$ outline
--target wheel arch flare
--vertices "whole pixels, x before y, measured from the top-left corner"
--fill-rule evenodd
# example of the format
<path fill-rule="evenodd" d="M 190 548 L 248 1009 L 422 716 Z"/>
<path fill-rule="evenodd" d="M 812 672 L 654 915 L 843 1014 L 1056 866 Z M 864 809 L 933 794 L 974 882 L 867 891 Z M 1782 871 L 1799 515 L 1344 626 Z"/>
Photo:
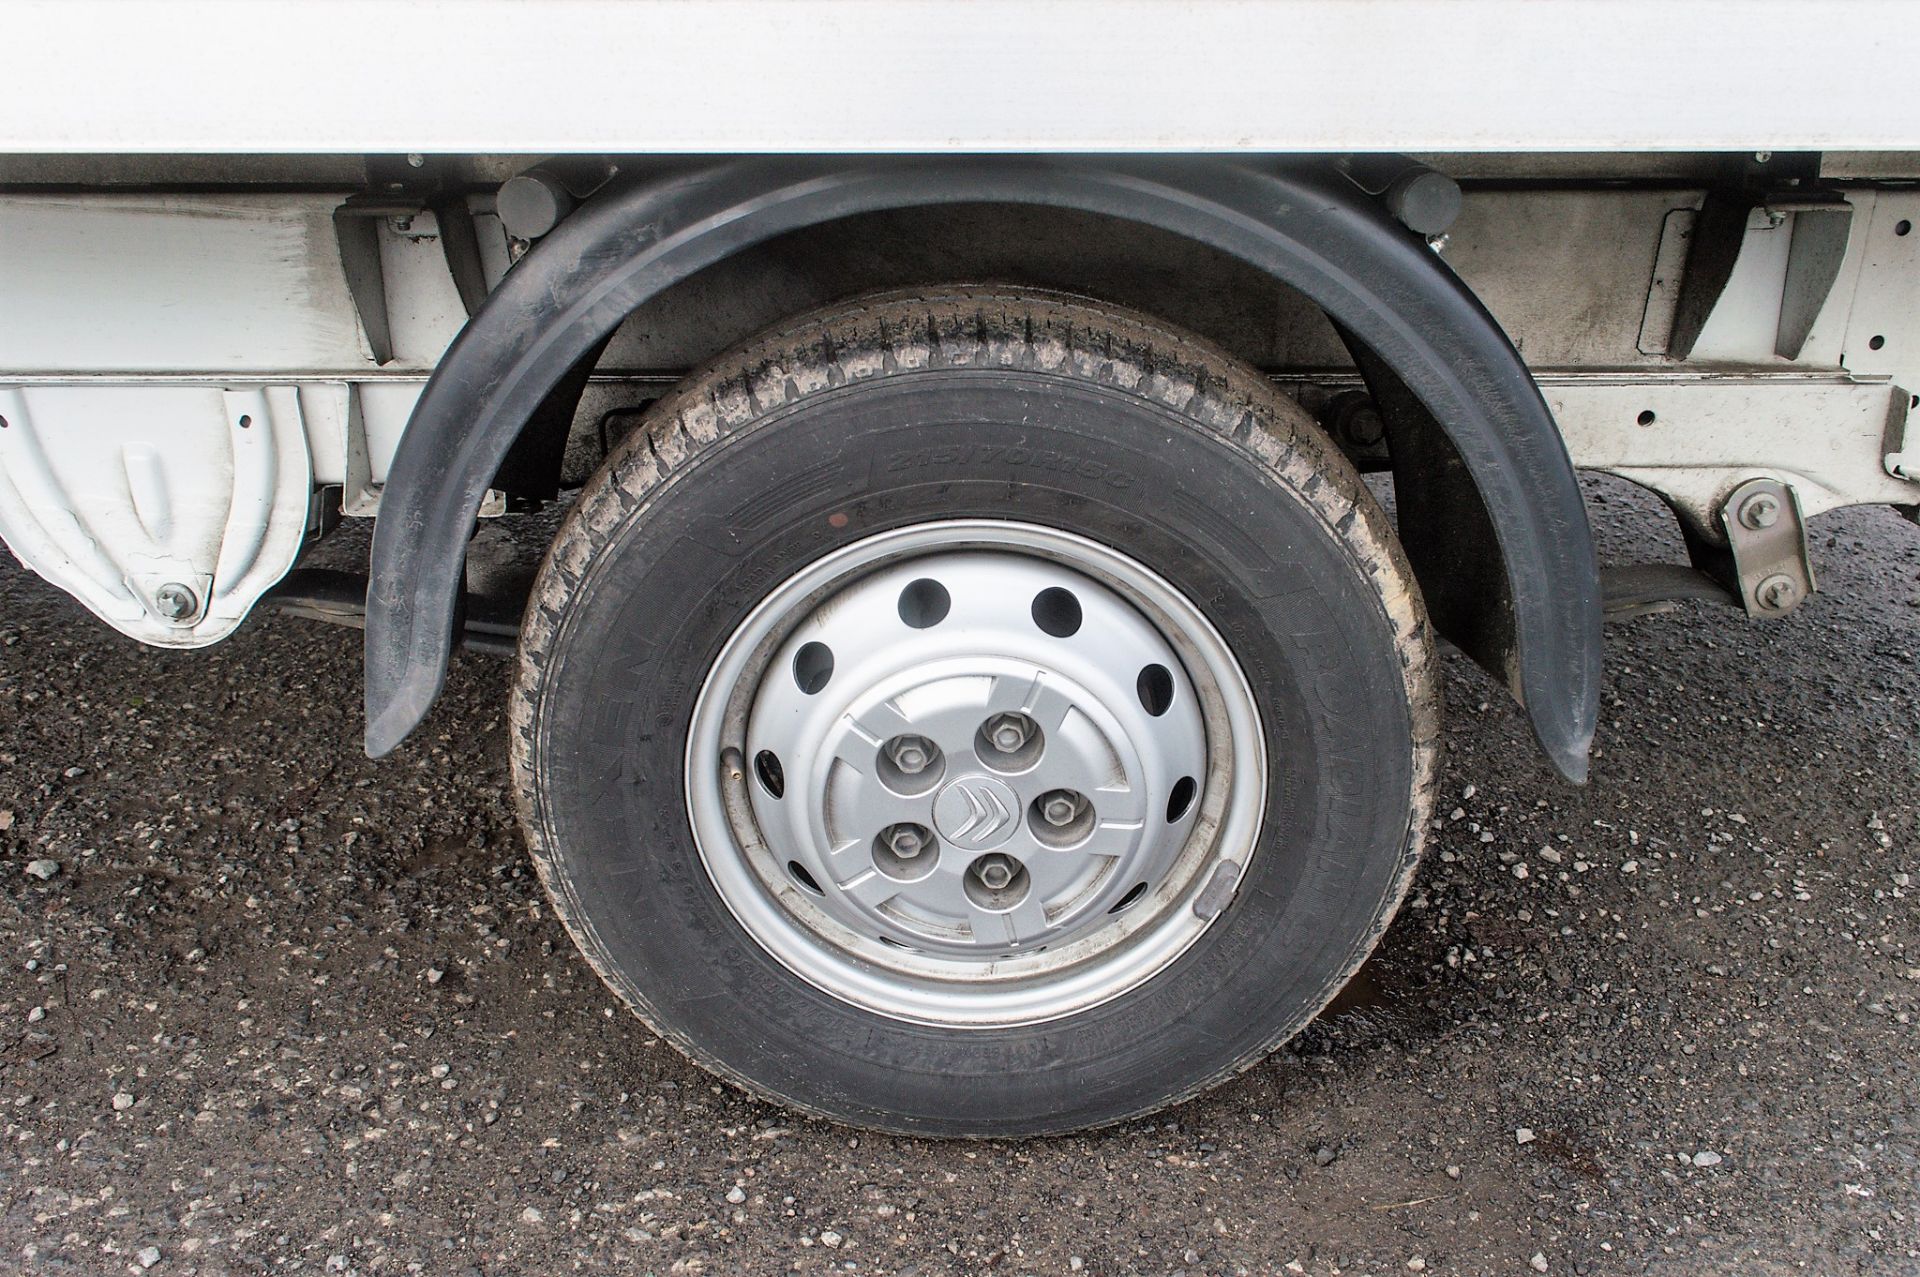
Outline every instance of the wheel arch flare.
<path fill-rule="evenodd" d="M 1583 781 L 1597 716 L 1601 655 L 1600 591 L 1592 538 L 1569 455 L 1545 403 L 1511 342 L 1466 286 L 1379 202 L 1328 163 L 1208 159 L 874 159 L 755 158 L 702 163 L 610 182 L 536 245 L 508 275 L 449 349 L 419 400 L 392 464 L 374 540 L 366 624 L 366 750 L 375 757 L 391 751 L 422 721 L 442 687 L 453 638 L 467 537 L 487 487 L 515 441 L 549 396 L 635 308 L 694 273 L 778 235 L 881 209 L 997 201 L 1074 209 L 1154 225 L 1244 260 L 1315 301 L 1348 337 L 1366 374 L 1438 450 L 1438 499 L 1473 516 L 1460 522 L 1462 546 L 1482 562 L 1468 574 L 1469 597 L 1435 576 L 1462 555 L 1423 556 L 1423 588 L 1455 596 L 1437 618 L 1462 617 L 1451 635 L 1507 685 L 1529 715 L 1538 741 L 1562 774 Z"/>

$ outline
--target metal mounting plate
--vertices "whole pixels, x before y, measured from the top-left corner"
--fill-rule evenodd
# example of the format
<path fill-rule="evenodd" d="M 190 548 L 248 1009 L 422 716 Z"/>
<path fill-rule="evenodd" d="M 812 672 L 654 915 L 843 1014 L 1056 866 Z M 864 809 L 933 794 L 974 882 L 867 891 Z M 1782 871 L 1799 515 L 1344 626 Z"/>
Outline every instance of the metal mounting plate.
<path fill-rule="evenodd" d="M 1807 550 L 1803 518 L 1793 487 L 1772 478 L 1752 479 L 1735 489 L 1720 509 L 1720 520 L 1731 548 L 1741 602 L 1751 617 L 1778 618 L 1792 611 L 1814 591 L 1815 583 Z"/>

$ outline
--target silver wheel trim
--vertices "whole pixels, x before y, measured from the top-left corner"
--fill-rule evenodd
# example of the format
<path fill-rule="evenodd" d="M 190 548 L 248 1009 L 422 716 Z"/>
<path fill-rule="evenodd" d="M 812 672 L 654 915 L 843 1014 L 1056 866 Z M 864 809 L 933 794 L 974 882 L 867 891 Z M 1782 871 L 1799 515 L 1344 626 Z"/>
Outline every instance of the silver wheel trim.
<path fill-rule="evenodd" d="M 753 939 L 802 980 L 844 1001 L 894 1019 L 956 1028 L 1038 1023 L 1083 1011 L 1136 988 L 1167 967 L 1214 922 L 1256 849 L 1268 778 L 1264 739 L 1249 686 L 1223 639 L 1186 597 L 1141 564 L 1089 539 L 1045 527 L 987 520 L 947 520 L 882 533 L 823 557 L 778 586 L 730 636 L 696 700 L 686 758 L 686 798 L 697 849 L 719 896 Z M 931 792 L 898 807 L 935 835 L 935 860 L 985 849 L 954 850 L 953 834 L 968 837 L 955 782 L 978 776 L 1007 783 L 1025 813 L 1037 796 L 1026 779 L 982 766 L 952 735 L 967 679 L 988 698 L 1039 668 L 1042 688 L 1064 694 L 1075 712 L 1053 744 L 1072 743 L 1068 763 L 1097 755 L 1097 740 L 1114 747 L 1108 787 L 1086 781 L 1093 807 L 1140 815 L 1137 836 L 1123 848 L 1119 830 L 1098 830 L 1100 854 L 1118 856 L 1111 873 L 1084 873 L 1081 893 L 1036 931 L 1030 914 L 998 938 L 939 932 L 926 908 L 886 910 L 871 890 L 872 851 L 848 841 L 881 811 L 876 761 L 861 778 L 846 746 L 906 698 L 931 703 L 947 769 Z M 904 584 L 960 571 L 1019 576 L 996 594 L 1026 614 L 1023 626 L 1004 605 L 981 627 L 966 615 L 980 600 L 969 579 L 951 581 L 951 610 L 940 623 L 918 630 L 874 601 L 899 597 Z M 1065 639 L 1041 631 L 1023 588 L 1043 580 L 1062 584 L 1082 602 L 1083 628 Z M 1158 716 L 1146 712 L 1133 660 L 1156 651 L 1171 653 L 1172 703 Z M 826 635 L 842 643 L 824 687 L 810 694 L 798 690 L 798 649 Z M 754 765 L 761 738 L 824 747 L 806 756 L 782 756 L 784 796 L 773 798 Z M 1027 890 L 1054 904 L 1068 875 L 1030 872 Z M 1170 825 L 1168 785 L 1190 775 L 1199 791 Z M 947 888 L 962 891 L 980 880 L 947 873 Z M 944 826 L 932 805 L 946 799 Z"/>

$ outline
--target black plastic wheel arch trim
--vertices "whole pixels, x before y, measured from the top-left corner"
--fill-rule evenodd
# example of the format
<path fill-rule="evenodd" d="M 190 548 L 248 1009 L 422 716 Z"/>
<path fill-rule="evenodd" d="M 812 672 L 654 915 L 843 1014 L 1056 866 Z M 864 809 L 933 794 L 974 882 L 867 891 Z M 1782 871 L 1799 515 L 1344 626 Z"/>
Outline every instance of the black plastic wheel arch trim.
<path fill-rule="evenodd" d="M 746 248 L 782 234 L 863 213 L 942 204 L 999 202 L 1057 207 L 1153 225 L 1238 257 L 1306 295 L 1396 374 L 1443 429 L 1472 477 L 1497 533 L 1513 606 L 1514 648 L 1498 675 L 1515 690 L 1550 761 L 1568 778 L 1583 781 L 1597 716 L 1602 636 L 1601 594 L 1592 537 L 1570 459 L 1549 410 L 1513 345 L 1474 295 L 1426 245 L 1329 165 L 1212 159 L 1017 159 L 737 159 L 617 178 L 586 202 L 516 264 L 445 353 L 416 406 L 390 468 L 373 542 L 365 648 L 366 750 L 374 758 L 390 752 L 424 719 L 444 683 L 468 538 L 483 495 L 521 429 L 555 385 L 632 311 L 673 284 Z"/>

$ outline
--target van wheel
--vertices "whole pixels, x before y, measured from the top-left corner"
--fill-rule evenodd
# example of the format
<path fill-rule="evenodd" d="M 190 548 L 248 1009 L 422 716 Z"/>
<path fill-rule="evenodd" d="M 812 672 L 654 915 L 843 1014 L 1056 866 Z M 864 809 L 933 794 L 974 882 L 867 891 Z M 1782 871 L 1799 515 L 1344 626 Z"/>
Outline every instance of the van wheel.
<path fill-rule="evenodd" d="M 931 1135 L 1016 1136 L 1109 1124 L 1193 1095 L 1254 1063 L 1309 1022 L 1361 963 L 1385 928 L 1413 872 L 1429 805 L 1438 726 L 1431 641 L 1416 587 L 1384 515 L 1353 469 L 1303 412 L 1250 367 L 1149 319 L 1076 298 L 1001 288 L 867 299 L 793 321 L 724 357 L 680 386 L 609 459 L 570 514 L 540 574 L 524 626 L 513 708 L 513 762 L 527 839 L 555 906 L 591 964 L 652 1028 L 711 1070 L 776 1101 L 853 1125 Z"/>

